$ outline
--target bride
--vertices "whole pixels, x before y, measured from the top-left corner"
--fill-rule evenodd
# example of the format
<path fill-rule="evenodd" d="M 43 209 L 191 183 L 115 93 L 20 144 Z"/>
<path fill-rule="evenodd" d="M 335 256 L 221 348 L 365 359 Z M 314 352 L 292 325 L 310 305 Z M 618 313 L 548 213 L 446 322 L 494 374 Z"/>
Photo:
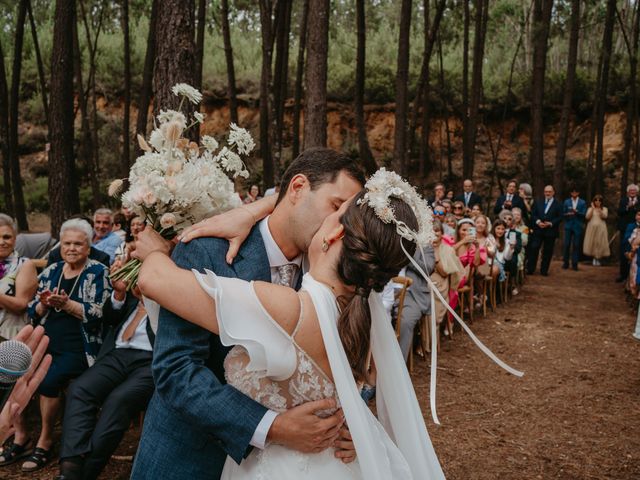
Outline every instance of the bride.
<path fill-rule="evenodd" d="M 227 457 L 222 477 L 228 480 L 266 478 L 295 479 L 302 477 L 316 479 L 445 479 L 429 438 L 413 388 L 388 317 L 377 292 L 408 263 L 418 244 L 424 246 L 431 236 L 430 211 L 412 188 L 393 173 L 381 170 L 372 177 L 362 191 L 326 219 L 311 242 L 308 253 L 310 268 L 304 277 L 300 291 L 264 282 L 250 282 L 182 269 L 159 251 L 145 257 L 138 283 L 144 295 L 183 318 L 220 336 L 222 343 L 233 347 L 224 363 L 227 382 L 272 410 L 281 412 L 305 402 L 334 397 L 342 409 L 357 452 L 357 460 L 350 464 L 343 463 L 327 450 L 313 454 L 303 454 L 272 443 L 263 450 L 254 449 L 240 465 Z M 375 363 L 377 375 L 376 419 L 358 393 L 368 377 L 372 359 Z"/>

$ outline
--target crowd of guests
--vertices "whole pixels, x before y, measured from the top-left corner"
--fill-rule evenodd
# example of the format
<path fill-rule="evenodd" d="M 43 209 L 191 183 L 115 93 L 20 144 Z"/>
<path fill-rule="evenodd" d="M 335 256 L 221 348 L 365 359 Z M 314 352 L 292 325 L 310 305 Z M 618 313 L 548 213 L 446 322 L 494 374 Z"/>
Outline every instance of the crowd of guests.
<path fill-rule="evenodd" d="M 53 459 L 55 421 L 63 417 L 59 455 L 65 475 L 59 478 L 98 478 L 126 431 L 134 415 L 145 409 L 154 389 L 151 367 L 155 330 L 136 289 L 128 291 L 124 282 L 111 282 L 109 275 L 131 257 L 138 234 L 145 229 L 145 220 L 125 210 L 115 213 L 108 209 L 96 209 L 92 218 L 74 217 L 64 222 L 59 233 L 59 243 L 48 253 L 46 265 L 38 275 L 36 263 L 17 250 L 18 236 L 13 218 L 0 213 L 0 341 L 15 337 L 26 324 L 44 327 L 52 363 L 38 388 L 41 429 L 36 437 L 28 429 L 23 415 L 16 418 L 14 435 L 4 444 L 0 458 L 0 468 L 21 460 L 23 472 L 39 471 Z M 542 196 L 534 200 L 531 185 L 511 180 L 494 205 L 489 205 L 474 189 L 474 182 L 467 178 L 459 195 L 437 183 L 429 200 L 434 214 L 435 240 L 424 256 L 416 252 L 416 262 L 426 271 L 451 307 L 456 308 L 466 286 L 476 293 L 466 308 L 472 311 L 486 301 L 487 290 L 481 287 L 488 281 L 507 285 L 508 294 L 517 296 L 524 274 L 535 274 L 540 256 L 540 274 L 548 275 L 555 242 L 564 226 L 563 268 L 578 269 L 581 252 L 592 257 L 594 266 L 610 254 L 606 222 L 608 212 L 599 194 L 588 205 L 575 187 L 564 202 L 556 198 L 552 185 L 545 188 Z M 640 273 L 640 203 L 637 199 L 638 187 L 630 185 L 618 211 L 618 228 L 621 232 L 623 259 L 620 272 L 637 296 Z M 403 274 L 414 280 L 406 298 L 399 341 L 405 358 L 411 349 L 414 329 L 422 316 L 430 314 L 429 286 L 412 264 Z M 437 302 L 434 311 L 445 335 L 451 333 L 452 325 L 445 306 Z M 260 198 L 259 188 L 253 185 L 244 201 L 248 203 Z"/>

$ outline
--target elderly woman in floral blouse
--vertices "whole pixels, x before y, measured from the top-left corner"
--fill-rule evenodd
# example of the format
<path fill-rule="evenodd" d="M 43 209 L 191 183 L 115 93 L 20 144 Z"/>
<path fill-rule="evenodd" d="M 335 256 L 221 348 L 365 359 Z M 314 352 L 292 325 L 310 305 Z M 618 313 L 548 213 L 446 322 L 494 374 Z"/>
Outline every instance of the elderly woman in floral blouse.
<path fill-rule="evenodd" d="M 39 388 L 42 429 L 35 450 L 22 466 L 23 471 L 36 471 L 50 462 L 53 442 L 53 428 L 61 406 L 60 392 L 69 381 L 75 378 L 95 362 L 102 340 L 102 325 L 103 307 L 112 292 L 107 268 L 102 264 L 88 258 L 93 232 L 88 222 L 78 219 L 71 219 L 62 224 L 60 235 L 62 261 L 51 265 L 41 273 L 36 297 L 29 306 L 29 314 L 35 324 L 43 325 L 50 340 L 49 351 L 53 358 L 51 367 Z"/>

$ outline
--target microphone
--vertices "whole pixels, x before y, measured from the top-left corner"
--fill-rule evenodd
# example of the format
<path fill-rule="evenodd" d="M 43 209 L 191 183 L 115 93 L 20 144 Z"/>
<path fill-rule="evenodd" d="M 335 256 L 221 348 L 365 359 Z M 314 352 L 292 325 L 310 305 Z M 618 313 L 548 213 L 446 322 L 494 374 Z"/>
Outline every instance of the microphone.
<path fill-rule="evenodd" d="M 0 412 L 3 409 L 18 379 L 28 372 L 31 366 L 32 360 L 32 354 L 30 349 L 25 343 L 15 340 L 8 340 L 0 344 Z"/>

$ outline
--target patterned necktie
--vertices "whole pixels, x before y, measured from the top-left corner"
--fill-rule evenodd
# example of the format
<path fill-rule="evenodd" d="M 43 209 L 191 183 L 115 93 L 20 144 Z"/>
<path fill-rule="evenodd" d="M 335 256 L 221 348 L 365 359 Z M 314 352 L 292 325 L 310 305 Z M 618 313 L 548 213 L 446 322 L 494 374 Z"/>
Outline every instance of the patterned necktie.
<path fill-rule="evenodd" d="M 124 331 L 122 335 L 122 341 L 126 342 L 130 341 L 142 320 L 146 317 L 147 313 L 141 301 L 139 303 L 134 316 L 132 320 L 129 324 Z"/>
<path fill-rule="evenodd" d="M 286 264 L 277 267 L 279 279 L 277 283 L 280 285 L 292 287 L 292 280 L 296 270 L 297 266 L 296 264 Z"/>

